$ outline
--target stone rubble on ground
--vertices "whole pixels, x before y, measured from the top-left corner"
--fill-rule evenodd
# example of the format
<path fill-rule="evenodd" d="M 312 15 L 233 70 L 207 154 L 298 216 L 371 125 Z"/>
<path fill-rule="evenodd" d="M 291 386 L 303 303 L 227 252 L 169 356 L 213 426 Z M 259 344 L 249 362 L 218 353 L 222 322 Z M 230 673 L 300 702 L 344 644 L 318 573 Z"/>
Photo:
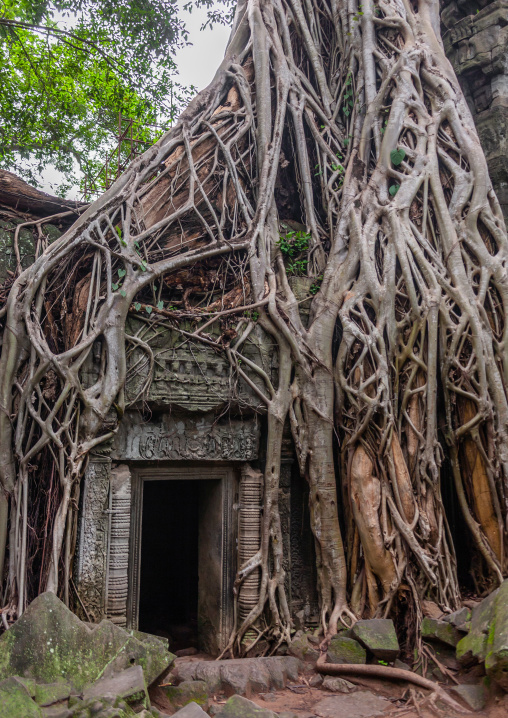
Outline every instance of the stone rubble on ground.
<path fill-rule="evenodd" d="M 219 661 L 194 661 L 186 663 L 177 663 L 170 675 L 170 681 L 178 687 L 184 682 L 188 683 L 197 681 L 206 683 L 209 693 L 222 691 L 227 695 L 240 695 L 249 697 L 254 693 L 258 693 L 283 689 L 289 681 L 298 681 L 299 662 L 297 658 L 290 656 L 274 656 L 272 657 L 247 658 Z M 172 686 L 161 686 L 168 696 L 175 694 Z"/>
<path fill-rule="evenodd" d="M 136 715 L 141 710 L 149 710 L 149 715 L 160 715 L 150 705 L 147 687 L 172 666 L 174 656 L 167 650 L 167 640 L 134 631 L 127 631 L 106 619 L 96 626 L 86 625 L 62 603 L 53 593 L 47 592 L 36 598 L 14 625 L 0 636 L 0 676 L 5 679 L 0 682 L 0 716 L 13 718 L 88 718 L 92 715 L 102 718 L 125 718 Z"/>
<path fill-rule="evenodd" d="M 353 692 L 357 690 L 357 686 L 343 678 L 336 676 L 326 676 L 322 683 L 322 687 L 327 690 L 336 693 L 349 693 Z"/>
<path fill-rule="evenodd" d="M 307 693 L 311 688 L 323 690 L 322 697 L 312 709 L 317 718 L 373 718 L 384 714 L 393 704 L 370 691 L 361 689 L 341 676 L 322 676 L 314 672 L 313 664 L 320 654 L 317 639 L 310 631 L 299 631 L 288 648 L 288 655 L 216 661 L 177 659 L 167 649 L 167 641 L 136 631 L 127 631 L 107 620 L 94 627 L 83 623 L 54 594 L 46 593 L 37 598 L 18 621 L 0 637 L 0 718 L 158 718 L 167 715 L 150 706 L 148 686 L 157 680 L 177 718 L 303 718 L 302 711 L 277 713 L 248 699 L 255 694 L 268 703 L 280 700 L 276 692 L 289 686 L 293 693 Z M 451 614 L 426 615 L 422 622 L 422 634 L 437 661 L 429 661 L 429 676 L 444 682 L 447 678 L 440 668 L 454 672 L 475 665 L 468 678 L 477 681 L 448 687 L 451 695 L 470 711 L 483 711 L 489 693 L 481 679 L 484 664 L 488 679 L 493 679 L 503 690 L 508 690 L 508 580 L 472 610 L 463 607 Z M 359 620 L 351 629 L 344 629 L 330 641 L 326 659 L 333 664 L 391 663 L 397 668 L 412 669 L 398 658 L 400 651 L 393 623 L 390 619 Z M 216 704 L 216 693 L 229 698 L 225 703 Z"/>

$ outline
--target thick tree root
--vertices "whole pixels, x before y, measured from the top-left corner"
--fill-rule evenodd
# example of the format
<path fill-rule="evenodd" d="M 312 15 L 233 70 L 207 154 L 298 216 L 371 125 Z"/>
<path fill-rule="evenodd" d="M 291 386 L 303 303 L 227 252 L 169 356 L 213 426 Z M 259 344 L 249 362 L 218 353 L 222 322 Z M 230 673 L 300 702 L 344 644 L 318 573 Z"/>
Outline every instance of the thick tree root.
<path fill-rule="evenodd" d="M 316 664 L 316 669 L 319 673 L 327 675 L 338 675 L 363 676 L 408 682 L 431 691 L 442 701 L 455 711 L 461 713 L 470 713 L 470 711 L 464 708 L 456 701 L 447 694 L 445 690 L 431 680 L 407 670 L 378 665 L 350 664 L 331 664 L 326 662 L 326 654 L 322 653 Z"/>

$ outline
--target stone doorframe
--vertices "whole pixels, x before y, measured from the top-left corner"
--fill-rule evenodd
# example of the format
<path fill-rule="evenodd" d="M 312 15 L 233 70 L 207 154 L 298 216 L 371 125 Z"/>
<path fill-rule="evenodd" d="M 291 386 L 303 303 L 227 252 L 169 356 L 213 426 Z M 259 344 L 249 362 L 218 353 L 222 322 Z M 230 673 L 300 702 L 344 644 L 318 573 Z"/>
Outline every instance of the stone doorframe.
<path fill-rule="evenodd" d="M 219 645 L 220 650 L 227 645 L 233 626 L 234 619 L 233 602 L 234 595 L 233 591 L 236 569 L 237 518 L 235 514 L 235 498 L 237 491 L 237 480 L 235 468 L 230 465 L 212 465 L 202 462 L 183 467 L 179 461 L 178 464 L 153 467 L 138 467 L 130 463 L 132 475 L 132 491 L 129 557 L 129 581 L 127 607 L 127 627 L 137 630 L 139 621 L 139 605 L 141 570 L 141 546 L 144 481 L 149 480 L 217 480 L 221 481 L 222 499 L 221 578 Z"/>

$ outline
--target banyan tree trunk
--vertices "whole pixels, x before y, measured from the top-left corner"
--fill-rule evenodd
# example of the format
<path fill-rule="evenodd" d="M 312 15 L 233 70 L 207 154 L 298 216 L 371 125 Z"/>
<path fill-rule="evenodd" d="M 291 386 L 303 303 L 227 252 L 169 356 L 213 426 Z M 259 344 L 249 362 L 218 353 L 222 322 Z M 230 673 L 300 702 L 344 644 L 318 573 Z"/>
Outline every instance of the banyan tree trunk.
<path fill-rule="evenodd" d="M 315 537 L 322 627 L 327 635 L 360 616 L 388 615 L 408 604 L 418 614 L 423 597 L 435 600 L 445 611 L 456 607 L 460 597 L 454 548 L 442 496 L 443 481 L 453 485 L 477 558 L 477 584 L 486 589 L 505 575 L 508 484 L 507 323 L 508 291 L 506 230 L 472 119 L 439 37 L 439 3 L 424 0 L 239 0 L 227 53 L 211 85 L 194 99 L 176 126 L 130 167 L 78 222 L 16 279 L 3 315 L 5 325 L 0 366 L 0 480 L 10 503 L 9 579 L 5 598 L 22 611 L 26 601 L 28 486 L 40 456 L 58 479 L 50 561 L 42 564 L 39 584 L 60 592 L 72 551 L 63 551 L 76 495 L 88 451 L 113 435 L 112 410 L 120 419 L 126 407 L 125 382 L 133 346 L 153 369 L 151 339 L 126 334 L 126 318 L 150 309 L 152 321 L 225 354 L 237 381 L 246 382 L 262 403 L 267 421 L 261 549 L 238 573 L 238 587 L 253 570 L 260 574 L 260 600 L 236 628 L 228 648 L 235 652 L 249 627 L 277 644 L 288 639 L 291 620 L 285 592 L 278 498 L 282 433 L 289 419 L 300 470 L 309 483 L 311 527 Z M 271 373 L 242 354 L 257 324 L 278 358 Z M 206 286 L 211 265 L 228 291 L 219 302 L 211 289 L 206 300 L 192 301 L 192 286 Z M 312 301 L 307 324 L 302 320 L 291 277 L 304 274 Z M 165 306 L 162 289 L 187 282 L 181 309 Z M 72 346 L 66 346 L 61 326 L 72 327 Z M 94 350 L 99 369 L 85 381 Z M 56 377 L 57 392 L 47 386 L 49 371 Z M 208 332 L 214 324 L 224 332 L 220 340 Z M 196 327 L 190 332 L 179 327 L 182 317 Z M 284 220 L 304 228 L 291 234 Z M 148 379 L 135 400 L 146 396 Z"/>

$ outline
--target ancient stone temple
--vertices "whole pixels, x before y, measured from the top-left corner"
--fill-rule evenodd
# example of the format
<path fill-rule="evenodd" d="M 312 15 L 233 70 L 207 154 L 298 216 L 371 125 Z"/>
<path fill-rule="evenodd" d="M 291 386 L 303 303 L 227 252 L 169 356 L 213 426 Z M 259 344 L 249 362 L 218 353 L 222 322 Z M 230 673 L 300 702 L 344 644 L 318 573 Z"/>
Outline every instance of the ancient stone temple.
<path fill-rule="evenodd" d="M 125 330 L 130 338 L 126 392 L 129 408 L 124 415 L 111 415 L 112 438 L 92 452 L 81 486 L 73 583 L 75 590 L 73 609 L 84 619 L 95 623 L 106 617 L 119 625 L 169 637 L 171 650 L 195 646 L 217 656 L 226 645 L 236 619 L 247 616 L 259 596 L 259 574 L 253 572 L 241 587 L 235 616 L 234 602 L 236 570 L 259 551 L 261 530 L 264 411 L 256 390 L 259 378 L 247 368 L 250 361 L 270 376 L 275 369 L 276 354 L 259 326 L 255 325 L 244 353 L 248 383 L 235 380 L 227 360 L 201 342 L 192 342 L 192 325 L 175 332 L 170 326 L 131 316 Z M 443 38 L 447 52 L 466 94 L 488 160 L 491 177 L 506 216 L 508 212 L 508 71 L 508 0 L 481 2 L 479 7 L 467 0 L 442 3 Z M 314 547 L 308 514 L 308 490 L 295 464 L 291 438 L 287 430 L 281 473 L 279 504 L 281 514 L 287 593 L 292 616 L 300 615 L 307 625 L 318 624 Z M 36 192 L 20 206 L 15 192 L 11 197 L 0 181 L 0 236 L 5 258 L 0 264 L 0 279 L 17 267 L 12 247 L 12 232 L 28 215 L 51 216 L 56 206 Z M 97 343 L 86 367 L 88 386 L 93 386 L 103 360 L 101 344 Z M 20 236 L 23 266 L 32 258 L 36 234 L 24 229 Z M 303 278 L 291 278 L 303 314 L 309 294 Z M 48 243 L 71 222 L 72 216 L 45 230 Z M 72 206 L 58 201 L 56 212 Z"/>
<path fill-rule="evenodd" d="M 127 385 L 128 398 L 134 400 L 150 382 L 146 400 L 125 413 L 114 439 L 91 457 L 84 479 L 75 575 L 82 611 L 94 622 L 105 616 L 121 625 L 170 636 L 174 646 L 194 644 L 215 655 L 225 646 L 233 628 L 233 589 L 238 562 L 243 563 L 259 550 L 262 491 L 260 436 L 263 430 L 263 416 L 254 388 L 232 385 L 229 364 L 210 350 L 182 340 L 181 333 L 159 333 L 151 367 L 147 363 Z M 308 524 L 304 487 L 298 475 L 292 475 L 292 454 L 288 440 L 281 486 L 288 585 L 293 611 L 316 612 L 317 602 L 312 588 L 312 544 L 310 534 L 300 530 Z M 250 344 L 251 357 L 270 374 L 273 357 L 268 342 L 260 331 Z M 259 577 L 255 572 L 242 586 L 238 603 L 238 613 L 247 615 L 257 599 Z M 155 330 L 135 319 L 128 328 L 129 335 L 143 337 Z M 131 374 L 144 358 L 142 351 L 130 356 Z M 90 367 L 90 382 L 95 367 Z"/>

